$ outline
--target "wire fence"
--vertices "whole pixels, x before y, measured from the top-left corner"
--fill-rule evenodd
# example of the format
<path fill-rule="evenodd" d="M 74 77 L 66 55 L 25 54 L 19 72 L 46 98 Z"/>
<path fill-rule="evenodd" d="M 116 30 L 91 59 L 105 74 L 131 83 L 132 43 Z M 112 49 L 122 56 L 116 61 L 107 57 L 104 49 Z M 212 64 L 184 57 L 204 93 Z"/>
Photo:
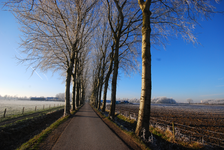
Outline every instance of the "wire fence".
<path fill-rule="evenodd" d="M 54 108 L 63 106 L 64 104 L 57 103 L 55 104 L 51 103 L 53 104 L 34 105 L 20 105 L 1 107 L 0 112 L 0 119 L 1 119 L 13 116 L 14 115 L 21 115 L 29 113 L 37 112 L 39 111 L 46 110 Z"/>
<path fill-rule="evenodd" d="M 195 141 L 200 142 L 203 144 L 211 145 L 214 146 L 222 148 L 224 148 L 224 133 L 207 130 L 200 128 L 190 126 L 186 125 L 179 124 L 174 122 L 175 130 L 175 138 L 186 142 L 190 142 Z M 116 113 L 118 113 L 122 115 L 131 119 L 137 120 L 138 114 L 138 109 L 136 109 L 136 106 L 129 105 L 128 107 L 120 107 L 118 104 L 116 107 Z M 172 131 L 172 122 L 160 119 L 155 117 L 151 117 L 150 120 L 150 124 L 155 127 L 159 128 L 164 131 L 168 129 Z M 107 109 L 109 109 L 109 105 L 107 105 Z"/>
<path fill-rule="evenodd" d="M 206 130 L 201 129 L 197 129 L 193 127 L 182 125 L 175 123 L 174 122 L 175 130 L 175 138 L 183 141 L 188 142 L 195 141 L 200 142 L 203 144 L 207 144 L 219 147 L 224 148 L 224 139 L 222 139 L 211 136 L 205 134 L 201 134 L 200 131 L 204 131 L 213 133 L 221 135 L 224 135 L 223 133 Z M 156 118 L 151 118 L 150 123 L 151 126 L 159 128 L 164 131 L 168 129 L 172 131 L 172 126 L 170 122 L 163 120 L 160 121 L 167 122 L 167 124 L 162 123 L 155 120 L 154 119 Z M 185 127 L 194 129 L 197 131 L 195 132 L 190 130 L 186 130 L 180 127 Z"/>

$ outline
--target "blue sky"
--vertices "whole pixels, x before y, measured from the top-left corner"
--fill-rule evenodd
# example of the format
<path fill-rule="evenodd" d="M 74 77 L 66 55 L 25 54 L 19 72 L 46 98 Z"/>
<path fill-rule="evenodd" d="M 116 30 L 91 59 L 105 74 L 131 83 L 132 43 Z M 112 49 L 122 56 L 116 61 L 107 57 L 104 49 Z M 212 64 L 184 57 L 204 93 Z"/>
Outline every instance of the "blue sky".
<path fill-rule="evenodd" d="M 181 38 L 175 39 L 170 39 L 165 50 L 161 48 L 158 50 L 152 49 L 152 97 L 160 97 L 162 96 L 171 97 L 179 102 L 186 102 L 186 98 L 190 98 L 197 102 L 206 99 L 224 99 L 224 19 L 224 15 L 216 14 L 211 20 L 205 21 L 200 21 L 202 28 L 198 26 L 194 32 L 197 33 L 197 38 L 201 45 L 192 45 L 194 44 L 184 42 Z M 52 72 L 43 73 L 38 70 L 31 77 L 32 67 L 27 68 L 26 64 L 18 64 L 18 60 L 15 59 L 15 56 L 19 57 L 23 57 L 18 54 L 19 49 L 20 35 L 22 35 L 18 28 L 19 26 L 13 15 L 9 12 L 0 10 L 0 90 L 0 95 L 35 96 L 54 96 L 58 93 L 61 93 L 65 91 L 64 77 L 61 77 L 59 73 L 54 73 L 52 76 Z M 118 81 L 117 92 L 117 98 L 140 98 L 141 90 L 141 76 L 139 72 L 131 77 L 126 77 L 121 73 Z M 222 10 L 224 7 L 224 1 L 219 5 L 217 5 L 218 10 Z M 108 99 L 110 99 L 110 91 L 108 94 Z"/>

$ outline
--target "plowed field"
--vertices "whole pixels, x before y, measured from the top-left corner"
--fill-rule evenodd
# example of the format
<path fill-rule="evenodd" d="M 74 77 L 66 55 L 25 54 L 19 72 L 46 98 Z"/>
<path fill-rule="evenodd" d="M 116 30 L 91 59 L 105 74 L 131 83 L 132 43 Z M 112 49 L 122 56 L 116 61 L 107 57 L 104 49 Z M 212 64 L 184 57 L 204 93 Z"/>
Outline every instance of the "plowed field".
<path fill-rule="evenodd" d="M 182 134 L 189 135 L 194 140 L 203 139 L 207 143 L 218 146 L 219 145 L 224 147 L 224 105 L 199 105 L 177 104 L 169 105 L 161 104 L 151 104 L 151 123 L 155 123 L 155 122 L 167 125 L 171 125 L 173 121 L 178 129 Z M 139 107 L 139 105 L 123 104 L 117 104 L 115 110 L 126 115 L 137 116 Z"/>

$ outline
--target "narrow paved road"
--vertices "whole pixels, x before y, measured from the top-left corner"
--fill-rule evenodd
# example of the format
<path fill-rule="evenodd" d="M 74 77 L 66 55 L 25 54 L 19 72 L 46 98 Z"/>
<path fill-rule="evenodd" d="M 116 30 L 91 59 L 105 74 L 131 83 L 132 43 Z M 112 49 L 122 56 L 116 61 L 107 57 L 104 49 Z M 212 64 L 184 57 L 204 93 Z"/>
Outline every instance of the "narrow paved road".
<path fill-rule="evenodd" d="M 65 129 L 54 146 L 52 150 L 128 150 L 129 148 L 112 132 L 96 114 L 92 109 L 89 104 L 85 104 L 75 115 L 72 119 L 68 126 Z"/>

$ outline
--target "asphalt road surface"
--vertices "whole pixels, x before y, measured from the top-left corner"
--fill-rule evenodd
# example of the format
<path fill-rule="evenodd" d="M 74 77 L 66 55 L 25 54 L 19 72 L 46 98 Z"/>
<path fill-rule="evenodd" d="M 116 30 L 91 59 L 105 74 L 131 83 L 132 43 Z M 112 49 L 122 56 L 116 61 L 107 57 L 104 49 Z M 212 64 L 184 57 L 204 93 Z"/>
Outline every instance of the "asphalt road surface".
<path fill-rule="evenodd" d="M 116 136 L 104 123 L 96 114 L 92 109 L 89 104 L 85 104 L 75 115 L 72 119 L 68 126 L 65 129 L 54 146 L 52 150 L 129 150 L 129 149 L 121 140 L 121 139 Z"/>

